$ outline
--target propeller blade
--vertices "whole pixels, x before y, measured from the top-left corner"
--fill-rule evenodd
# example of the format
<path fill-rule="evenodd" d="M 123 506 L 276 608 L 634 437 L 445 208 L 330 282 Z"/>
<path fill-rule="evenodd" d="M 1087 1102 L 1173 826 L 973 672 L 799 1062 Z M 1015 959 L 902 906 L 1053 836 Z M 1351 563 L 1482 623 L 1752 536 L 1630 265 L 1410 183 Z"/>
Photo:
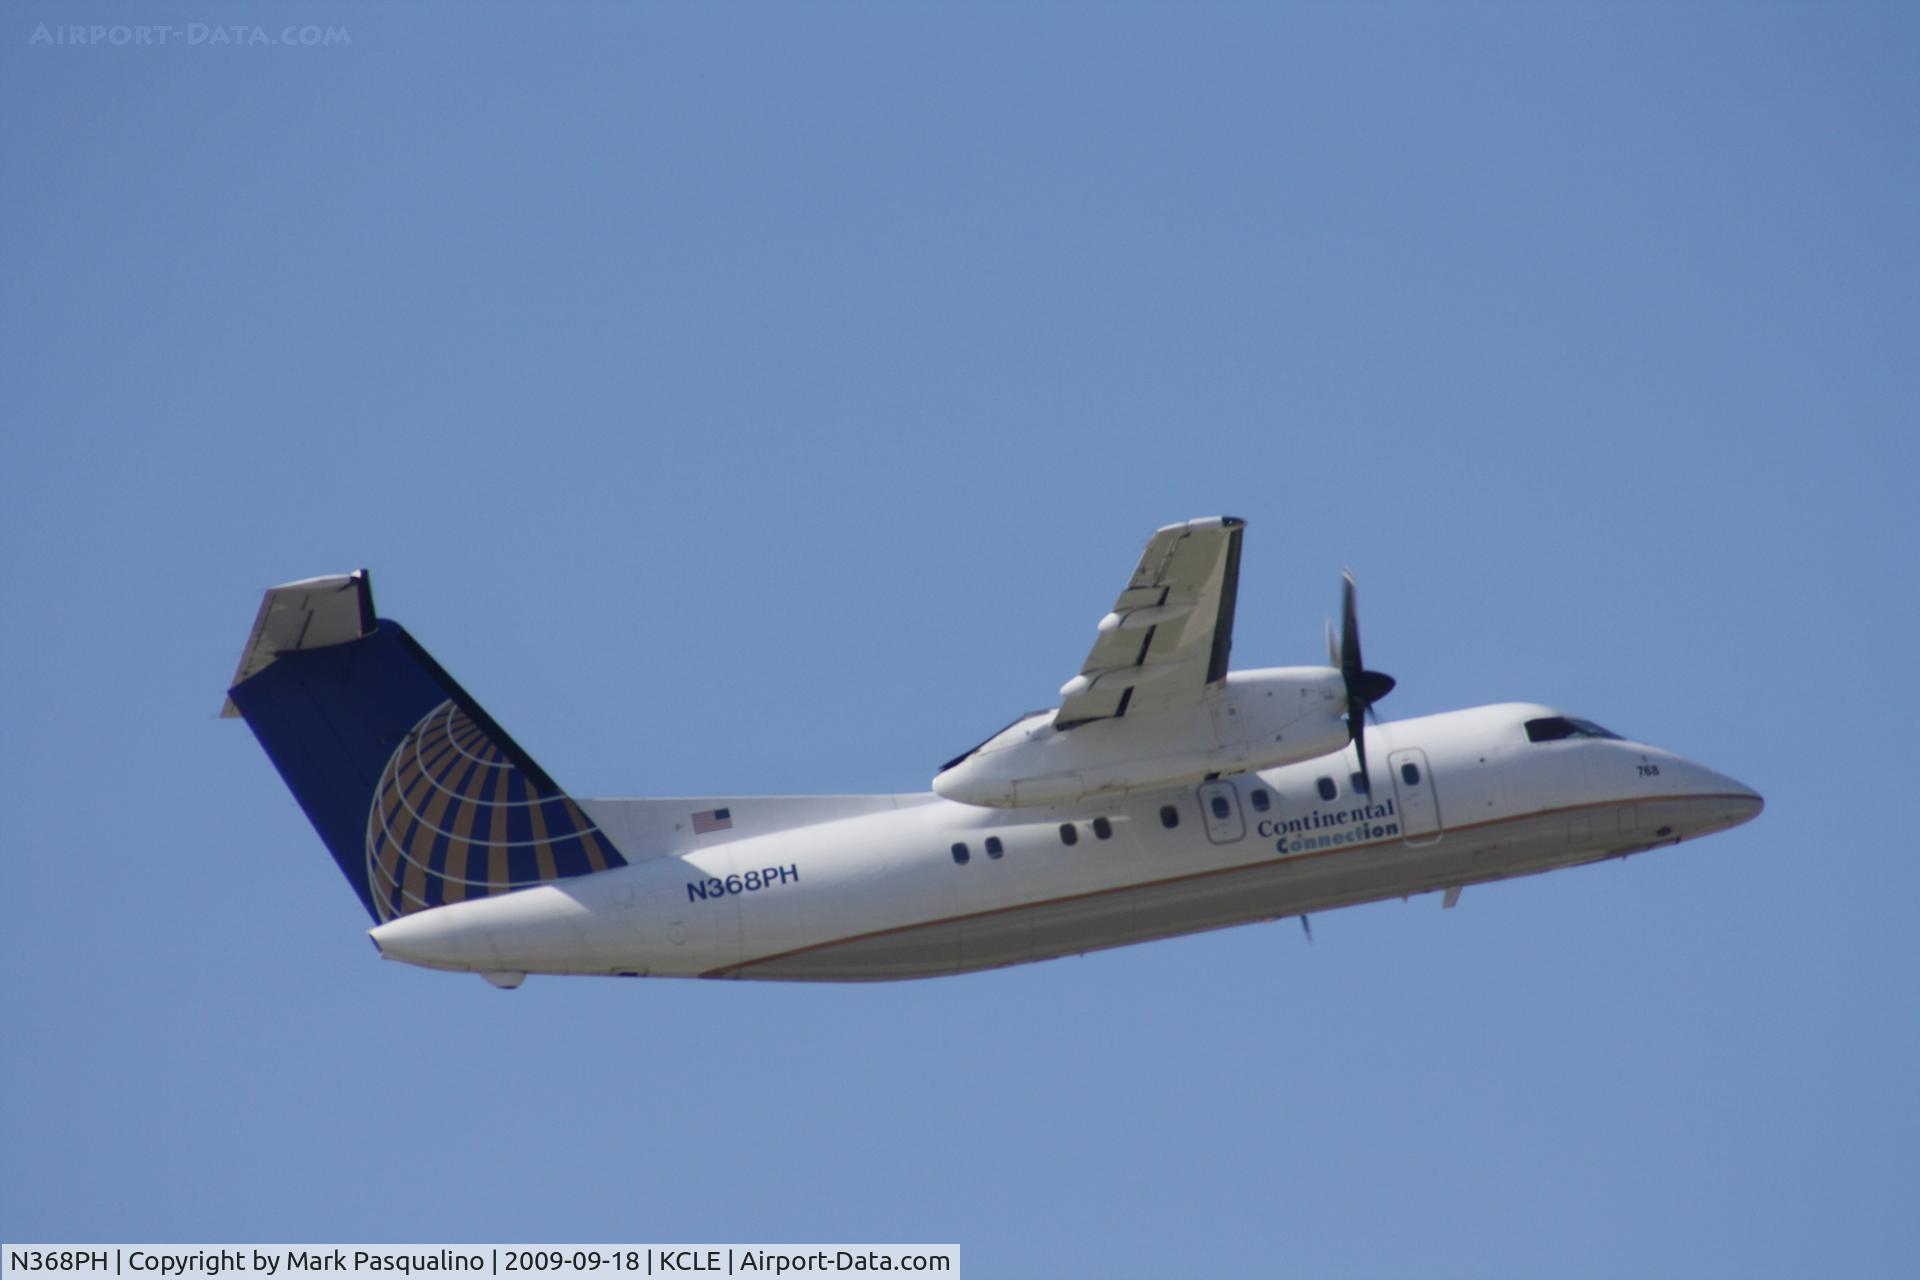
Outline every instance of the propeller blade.
<path fill-rule="evenodd" d="M 1326 640 L 1329 665 L 1337 669 L 1342 668 L 1342 662 L 1339 644 L 1336 637 L 1332 620 L 1326 619 Z"/>
<path fill-rule="evenodd" d="M 1330 625 L 1328 635 L 1330 656 L 1341 672 L 1347 697 L 1347 719 L 1351 743 L 1354 747 L 1363 789 L 1370 795 L 1371 781 L 1365 750 L 1365 725 L 1375 703 L 1392 691 L 1396 683 L 1392 676 L 1366 669 L 1363 662 L 1357 614 L 1357 593 L 1355 580 L 1350 568 L 1343 571 L 1342 608 L 1342 628 L 1336 653 Z"/>
<path fill-rule="evenodd" d="M 1356 753 L 1359 774 L 1363 784 L 1362 789 L 1365 794 L 1371 795 L 1371 781 L 1367 763 L 1365 748 L 1365 715 L 1356 712 L 1349 715 L 1350 736 Z"/>
<path fill-rule="evenodd" d="M 1350 569 L 1343 569 L 1343 623 L 1340 667 L 1349 677 L 1363 670 L 1357 615 L 1355 579 Z"/>

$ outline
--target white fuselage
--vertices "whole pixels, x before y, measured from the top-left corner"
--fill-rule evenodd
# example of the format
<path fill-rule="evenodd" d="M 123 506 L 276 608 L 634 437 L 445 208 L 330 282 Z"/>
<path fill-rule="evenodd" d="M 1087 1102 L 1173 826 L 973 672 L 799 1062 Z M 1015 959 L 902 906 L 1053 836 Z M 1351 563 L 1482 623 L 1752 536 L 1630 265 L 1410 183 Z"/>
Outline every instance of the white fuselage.
<path fill-rule="evenodd" d="M 806 801 L 581 801 L 620 845 L 630 865 L 500 896 L 432 908 L 382 924 L 371 933 L 384 956 L 430 967 L 481 972 L 505 983 L 531 972 L 822 980 L 900 979 L 976 970 L 1532 873 L 1631 853 L 1735 826 L 1760 812 L 1761 797 L 1730 778 L 1653 746 L 1608 738 L 1531 742 L 1522 725 L 1550 708 L 1507 703 L 1380 725 L 1367 732 L 1373 795 L 1355 787 L 1353 750 L 1257 772 L 1051 807 L 985 808 L 927 794 Z M 690 833 L 684 820 L 694 808 L 728 804 L 781 825 Z"/>

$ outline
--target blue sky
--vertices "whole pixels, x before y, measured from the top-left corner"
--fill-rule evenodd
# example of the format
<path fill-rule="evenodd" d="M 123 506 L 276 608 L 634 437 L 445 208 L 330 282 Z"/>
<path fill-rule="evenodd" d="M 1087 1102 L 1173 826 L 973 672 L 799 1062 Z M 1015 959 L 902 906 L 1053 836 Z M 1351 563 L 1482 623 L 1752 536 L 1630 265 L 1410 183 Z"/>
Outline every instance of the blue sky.
<path fill-rule="evenodd" d="M 1920 1252 L 1916 873 L 1902 768 L 1911 713 L 1920 267 L 1920 18 L 1906 5 L 723 5 L 12 4 L 0 11 L 0 383 L 8 416 L 0 514 L 12 609 L 0 641 L 4 1068 L 0 1105 L 0 1238 L 224 1240 L 958 1240 L 970 1274 L 1887 1275 Z M 874 988 L 534 979 L 516 993 L 377 961 L 358 904 L 247 732 L 214 716 L 263 586 L 370 565 L 379 597 L 559 780 L 583 795 L 902 790 L 1064 681 L 1152 527 L 1218 511 L 1249 519 L 1236 663 L 1314 661 L 1344 564 L 1359 574 L 1369 662 L 1399 677 L 1389 717 L 1520 697 L 1548 701 L 1720 767 L 1769 797 L 1753 826 L 1648 857 L 1431 899 L 1261 926 L 984 975 Z M 39 22 L 337 24 L 351 43 L 320 48 L 34 44 Z"/>

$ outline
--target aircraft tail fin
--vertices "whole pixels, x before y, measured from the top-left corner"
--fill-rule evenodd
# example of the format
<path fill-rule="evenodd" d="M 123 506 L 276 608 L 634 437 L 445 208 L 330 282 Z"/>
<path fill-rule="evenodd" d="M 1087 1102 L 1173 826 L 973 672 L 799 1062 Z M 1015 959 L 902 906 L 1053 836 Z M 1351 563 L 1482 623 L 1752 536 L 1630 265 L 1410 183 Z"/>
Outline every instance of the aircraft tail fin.
<path fill-rule="evenodd" d="M 375 616 L 369 577 L 364 571 L 277 586 L 266 593 L 222 714 L 243 716 L 376 922 L 456 901 L 494 895 L 626 864 L 625 859 L 588 817 L 399 624 Z"/>

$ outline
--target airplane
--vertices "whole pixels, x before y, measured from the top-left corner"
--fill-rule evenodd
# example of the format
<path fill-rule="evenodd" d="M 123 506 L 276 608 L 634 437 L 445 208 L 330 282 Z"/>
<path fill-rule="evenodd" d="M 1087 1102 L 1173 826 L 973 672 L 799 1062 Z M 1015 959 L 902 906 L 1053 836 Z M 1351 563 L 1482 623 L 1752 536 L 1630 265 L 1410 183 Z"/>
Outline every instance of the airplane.
<path fill-rule="evenodd" d="M 244 717 L 374 921 L 370 935 L 381 957 L 517 988 L 529 973 L 836 981 L 908 979 L 996 968 L 1260 921 L 1437 891 L 1452 908 L 1465 886 L 1616 858 L 1736 827 L 1761 813 L 1763 797 L 1729 776 L 1546 705 L 1509 702 L 1368 725 L 1394 680 L 1363 665 L 1352 574 L 1344 580 L 1340 637 L 1327 625 L 1328 666 L 1229 670 L 1244 520 L 1214 516 L 1165 526 L 1154 534 L 1058 705 L 1029 713 L 940 768 L 923 794 L 592 799 L 567 794 L 398 623 L 376 616 L 368 572 L 306 579 L 266 591 L 222 714 Z"/>

